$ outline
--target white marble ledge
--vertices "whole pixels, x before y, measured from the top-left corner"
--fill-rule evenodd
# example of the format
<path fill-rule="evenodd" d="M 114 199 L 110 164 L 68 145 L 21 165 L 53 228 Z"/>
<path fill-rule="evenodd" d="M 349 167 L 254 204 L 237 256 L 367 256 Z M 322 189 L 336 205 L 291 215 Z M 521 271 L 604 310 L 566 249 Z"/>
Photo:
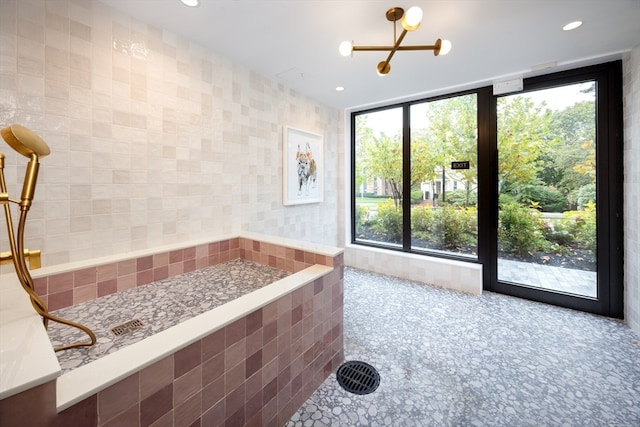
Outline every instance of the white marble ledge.
<path fill-rule="evenodd" d="M 57 381 L 57 408 L 59 412 L 116 383 L 202 338 L 295 290 L 333 271 L 333 268 L 316 264 L 211 310 L 101 358 L 95 361 L 77 368 L 60 376 Z"/>
<path fill-rule="evenodd" d="M 0 400 L 53 380 L 61 375 L 61 369 L 40 316 L 35 311 L 32 306 L 28 295 L 21 286 L 15 275 L 1 275 L 0 280 Z"/>

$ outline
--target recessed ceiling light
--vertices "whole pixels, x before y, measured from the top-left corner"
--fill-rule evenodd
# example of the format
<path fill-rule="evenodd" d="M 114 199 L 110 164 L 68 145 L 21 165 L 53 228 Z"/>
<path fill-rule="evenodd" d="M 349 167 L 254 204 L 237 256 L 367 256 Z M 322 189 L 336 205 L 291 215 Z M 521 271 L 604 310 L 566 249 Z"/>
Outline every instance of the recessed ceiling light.
<path fill-rule="evenodd" d="M 336 89 L 336 91 L 340 92 L 345 90 L 345 88 L 341 86 L 337 86 Z"/>
<path fill-rule="evenodd" d="M 198 6 L 199 2 L 199 0 L 180 0 L 181 2 L 187 6 L 191 7 L 195 7 Z"/>
<path fill-rule="evenodd" d="M 569 31 L 577 28 L 581 26 L 582 25 L 582 21 L 574 21 L 565 25 L 562 29 L 565 31 Z"/>

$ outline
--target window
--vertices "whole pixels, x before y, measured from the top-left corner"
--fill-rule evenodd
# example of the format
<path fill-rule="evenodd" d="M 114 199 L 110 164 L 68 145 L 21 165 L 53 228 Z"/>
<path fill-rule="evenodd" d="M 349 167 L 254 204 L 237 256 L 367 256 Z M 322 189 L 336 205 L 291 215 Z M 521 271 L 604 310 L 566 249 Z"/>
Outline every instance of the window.
<path fill-rule="evenodd" d="M 354 147 L 355 196 L 354 201 L 354 242 L 410 251 L 477 258 L 477 108 L 476 93 L 437 99 L 386 109 L 355 114 L 353 120 L 355 130 Z M 452 169 L 452 162 L 468 162 L 469 169 Z M 377 191 L 373 191 L 372 181 L 379 183 Z M 404 134 L 404 128 L 410 128 L 409 139 Z M 408 126 L 404 126 L 405 115 L 408 115 Z"/>
<path fill-rule="evenodd" d="M 355 116 L 355 169 L 355 219 L 354 228 L 357 241 L 384 245 L 401 249 L 403 240 L 403 210 L 402 206 L 403 188 L 403 173 L 402 108 L 392 108 L 363 114 Z"/>
<path fill-rule="evenodd" d="M 411 135 L 410 141 L 411 147 L 410 171 L 411 176 L 411 249 L 418 251 L 427 251 L 469 257 L 477 257 L 477 103 L 475 93 L 414 104 L 409 107 Z M 452 169 L 452 162 L 469 162 L 469 169 Z M 428 198 L 424 190 L 433 190 Z"/>
<path fill-rule="evenodd" d="M 366 111 L 352 113 L 352 243 L 483 264 L 483 289 L 615 317 L 622 315 L 622 184 L 622 79 L 621 60 L 598 65 L 525 79 L 522 92 L 494 96 L 490 87 Z M 579 279 L 565 279 L 567 275 L 581 275 Z"/>

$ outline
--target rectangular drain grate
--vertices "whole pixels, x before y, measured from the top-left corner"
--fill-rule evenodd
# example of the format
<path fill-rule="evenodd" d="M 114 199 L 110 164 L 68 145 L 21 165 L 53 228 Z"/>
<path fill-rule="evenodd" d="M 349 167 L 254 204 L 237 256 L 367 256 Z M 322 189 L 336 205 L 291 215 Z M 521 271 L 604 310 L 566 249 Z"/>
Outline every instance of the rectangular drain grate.
<path fill-rule="evenodd" d="M 116 336 L 121 336 L 141 328 L 145 325 L 138 319 L 134 319 L 123 324 L 115 326 L 116 327 L 111 328 L 111 332 Z"/>

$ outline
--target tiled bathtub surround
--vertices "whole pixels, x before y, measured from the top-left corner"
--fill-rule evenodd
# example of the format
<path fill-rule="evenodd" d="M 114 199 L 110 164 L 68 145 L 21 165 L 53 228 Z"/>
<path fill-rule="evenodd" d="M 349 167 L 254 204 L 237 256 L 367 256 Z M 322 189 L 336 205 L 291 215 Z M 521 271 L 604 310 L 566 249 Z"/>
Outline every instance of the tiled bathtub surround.
<path fill-rule="evenodd" d="M 299 249 L 289 248 L 262 241 L 244 238 L 233 238 L 225 240 L 129 259 L 38 277 L 42 272 L 38 270 L 33 271 L 36 291 L 48 305 L 50 312 L 125 290 L 146 285 L 152 282 L 165 279 L 239 258 L 291 272 L 299 271 L 313 264 L 333 266 L 332 258 L 325 255 Z"/>
<path fill-rule="evenodd" d="M 283 425 L 303 402 L 342 361 L 342 307 L 332 306 L 341 289 L 341 281 L 331 283 L 337 276 L 332 275 L 312 283 L 264 307 L 104 390 L 61 413 L 57 421 L 73 425 L 85 414 L 91 414 L 85 425 L 115 426 L 130 425 L 164 425 L 189 426 L 194 424 L 206 426 Z"/>
<path fill-rule="evenodd" d="M 68 426 L 179 425 L 283 425 L 303 402 L 342 361 L 342 289 L 343 255 L 336 249 L 331 255 L 302 248 L 296 249 L 249 238 L 239 238 L 237 242 L 237 255 L 277 265 L 282 262 L 294 269 L 303 269 L 283 279 L 130 346 L 66 373 L 57 379 L 57 390 L 48 383 L 0 401 L 0 424 Z M 165 339 L 174 340 L 194 330 L 210 331 L 176 351 L 162 351 L 163 356 L 146 363 L 148 356 L 139 347 L 165 349 Z M 105 387 L 99 386 L 91 393 L 78 395 L 74 388 L 79 386 L 92 389 L 93 378 L 105 367 L 129 374 L 115 376 Z M 273 300 L 261 298 L 274 286 L 292 290 Z M 253 305 L 257 308 L 228 323 L 223 320 Z M 295 276 L 316 278 L 301 286 L 294 283 Z M 324 262 L 326 266 L 313 265 L 303 270 L 312 261 Z M 52 389 L 57 395 L 57 399 L 51 397 Z"/>
<path fill-rule="evenodd" d="M 175 325 L 276 281 L 288 275 L 284 271 L 240 259 L 236 259 L 222 264 L 154 282 L 148 285 L 113 294 L 53 312 L 55 316 L 75 321 L 90 328 L 98 339 L 95 345 L 56 353 L 63 373 L 91 362 Z M 54 347 L 77 342 L 87 341 L 87 336 L 82 331 L 52 321 L 48 329 L 49 336 Z M 111 332 L 111 328 L 135 319 L 142 323 L 142 328 L 117 337 Z"/>

